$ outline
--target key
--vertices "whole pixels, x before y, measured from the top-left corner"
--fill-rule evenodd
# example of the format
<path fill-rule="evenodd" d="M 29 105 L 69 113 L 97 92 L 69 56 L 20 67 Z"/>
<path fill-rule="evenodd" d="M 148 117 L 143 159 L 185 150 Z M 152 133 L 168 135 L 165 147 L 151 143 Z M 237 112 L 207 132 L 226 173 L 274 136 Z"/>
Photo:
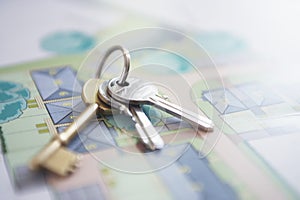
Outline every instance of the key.
<path fill-rule="evenodd" d="M 109 82 L 105 81 L 100 85 L 99 86 L 99 91 L 98 95 L 101 100 L 105 103 L 109 105 L 113 108 L 121 111 L 129 116 L 131 116 L 133 120 L 135 123 L 135 128 L 136 128 L 140 138 L 145 146 L 150 150 L 161 149 L 164 147 L 164 141 L 153 126 L 149 119 L 148 118 L 139 105 L 135 106 L 129 106 L 129 108 L 123 104 L 119 102 L 114 100 L 107 94 L 107 89 L 108 83 Z"/>
<path fill-rule="evenodd" d="M 41 168 L 45 168 L 52 172 L 62 176 L 66 176 L 67 174 L 72 173 L 75 169 L 78 163 L 80 156 L 66 149 L 65 146 L 75 137 L 79 130 L 85 126 L 88 122 L 91 117 L 95 115 L 97 110 L 107 114 L 111 113 L 110 109 L 107 105 L 100 102 L 97 95 L 98 91 L 97 84 L 100 84 L 99 80 L 91 79 L 86 82 L 83 88 L 82 94 L 82 98 L 84 102 L 88 104 L 88 106 L 74 121 L 66 130 L 59 134 L 54 135 L 52 139 L 48 143 L 45 147 L 43 147 L 39 153 L 33 157 L 29 164 L 29 167 L 34 170 Z"/>
<path fill-rule="evenodd" d="M 116 79 L 112 79 L 108 84 L 107 93 L 114 99 L 124 104 L 131 105 L 140 105 L 145 104 L 152 105 L 162 110 L 187 122 L 197 129 L 201 129 L 205 131 L 212 131 L 214 126 L 213 122 L 209 119 L 185 109 L 184 109 L 177 105 L 173 103 L 167 101 L 163 98 L 158 95 L 158 89 L 154 85 L 150 83 L 137 78 L 126 78 L 127 84 L 125 85 L 119 85 Z"/>
<path fill-rule="evenodd" d="M 157 131 L 153 126 L 153 125 L 142 109 L 139 105 L 135 106 L 130 106 L 130 110 L 132 113 L 135 122 L 136 121 L 137 122 L 135 126 L 138 132 L 141 133 L 145 133 L 142 135 L 146 135 L 149 139 L 149 147 L 151 150 L 158 149 L 162 149 L 164 146 L 164 142 L 160 135 L 159 135 Z"/>

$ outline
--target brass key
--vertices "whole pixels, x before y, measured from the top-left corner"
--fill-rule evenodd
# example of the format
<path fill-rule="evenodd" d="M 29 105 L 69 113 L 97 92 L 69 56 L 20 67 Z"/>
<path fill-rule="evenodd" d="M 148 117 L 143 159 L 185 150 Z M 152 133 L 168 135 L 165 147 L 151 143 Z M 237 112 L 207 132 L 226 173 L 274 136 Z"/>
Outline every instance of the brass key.
<path fill-rule="evenodd" d="M 59 175 L 64 176 L 74 171 L 79 160 L 79 155 L 66 149 L 65 147 L 76 135 L 80 129 L 84 127 L 88 123 L 90 118 L 95 115 L 97 110 L 104 114 L 110 114 L 112 110 L 108 106 L 100 101 L 98 97 L 98 88 L 97 86 L 101 84 L 101 81 L 96 79 L 91 79 L 85 83 L 82 92 L 82 99 L 88 106 L 74 121 L 66 130 L 59 134 L 56 134 L 42 150 L 36 155 L 33 158 L 29 164 L 30 168 L 34 170 L 41 168 L 44 168 L 50 171 Z"/>

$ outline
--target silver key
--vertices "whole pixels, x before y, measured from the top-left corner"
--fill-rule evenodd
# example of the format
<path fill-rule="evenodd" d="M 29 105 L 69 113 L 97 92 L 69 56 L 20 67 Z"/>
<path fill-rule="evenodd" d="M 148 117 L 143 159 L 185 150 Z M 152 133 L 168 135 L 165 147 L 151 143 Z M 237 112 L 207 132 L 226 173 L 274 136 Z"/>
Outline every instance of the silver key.
<path fill-rule="evenodd" d="M 145 104 L 152 105 L 162 110 L 187 122 L 197 129 L 201 129 L 205 131 L 212 131 L 214 126 L 213 122 L 209 119 L 205 117 L 199 115 L 188 110 L 184 109 L 177 105 L 169 102 L 162 98 L 158 94 L 158 89 L 154 85 L 150 83 L 137 78 L 127 78 L 126 80 L 127 84 L 122 86 L 117 83 L 117 79 L 113 79 L 109 82 L 107 91 L 110 96 L 114 99 L 124 104 L 131 105 L 138 105 Z"/>
<path fill-rule="evenodd" d="M 98 95 L 101 101 L 102 101 L 113 108 L 120 111 L 125 114 L 132 117 L 132 118 L 135 123 L 135 127 L 142 141 L 146 146 L 149 149 L 153 150 L 158 149 L 162 149 L 164 146 L 164 141 L 153 126 L 152 124 L 139 105 L 134 106 L 130 106 L 128 107 L 121 103 L 113 99 L 108 95 L 107 90 L 108 83 L 109 82 L 105 81 L 100 85 L 99 86 L 99 90 Z"/>
<path fill-rule="evenodd" d="M 123 104 L 117 101 L 112 101 L 110 96 L 107 93 L 107 89 L 108 83 L 109 82 L 105 81 L 100 84 L 99 83 L 98 92 L 98 96 L 101 101 L 107 105 L 108 105 L 112 108 L 117 110 L 121 113 L 132 117 L 132 114 L 128 108 Z"/>
<path fill-rule="evenodd" d="M 136 130 L 143 129 L 137 132 L 143 132 L 149 139 L 150 144 L 149 145 L 153 148 L 158 149 L 162 149 L 164 146 L 164 142 L 160 135 L 159 135 L 157 131 L 153 126 L 153 125 L 146 115 L 142 109 L 139 105 L 135 106 L 129 106 L 131 112 L 136 123 L 135 127 L 138 129 Z"/>

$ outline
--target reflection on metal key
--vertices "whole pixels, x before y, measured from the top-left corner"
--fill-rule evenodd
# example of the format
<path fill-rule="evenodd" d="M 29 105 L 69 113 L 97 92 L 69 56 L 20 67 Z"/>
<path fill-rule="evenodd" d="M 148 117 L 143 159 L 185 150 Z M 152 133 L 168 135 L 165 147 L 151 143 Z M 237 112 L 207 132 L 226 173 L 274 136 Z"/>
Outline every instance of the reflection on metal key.
<path fill-rule="evenodd" d="M 146 147 L 151 150 L 160 149 L 164 148 L 164 142 L 148 118 L 139 106 L 129 106 L 129 108 L 123 104 L 119 102 L 112 99 L 111 98 L 107 93 L 107 90 L 108 82 L 106 81 L 99 86 L 99 92 L 98 94 L 100 99 L 105 103 L 109 105 L 113 108 L 119 110 L 121 110 L 123 114 L 124 113 L 132 117 L 133 121 L 135 122 L 135 126 L 141 140 Z"/>
<path fill-rule="evenodd" d="M 177 105 L 169 102 L 162 98 L 158 94 L 158 89 L 154 85 L 150 83 L 137 78 L 127 78 L 127 85 L 121 86 L 117 83 L 117 79 L 113 79 L 109 82 L 107 91 L 111 97 L 117 101 L 130 105 L 138 105 L 147 104 L 152 105 L 158 108 L 187 122 L 191 124 L 193 127 L 201 129 L 205 131 L 212 131 L 214 126 L 213 122 L 209 119 L 205 117 L 199 115 L 188 110 L 184 109 Z"/>

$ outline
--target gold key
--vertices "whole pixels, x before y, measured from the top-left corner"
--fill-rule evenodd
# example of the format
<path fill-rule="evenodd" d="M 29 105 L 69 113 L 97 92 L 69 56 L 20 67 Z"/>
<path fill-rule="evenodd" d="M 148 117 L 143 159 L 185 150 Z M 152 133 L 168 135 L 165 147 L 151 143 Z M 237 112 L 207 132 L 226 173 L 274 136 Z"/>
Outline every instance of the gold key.
<path fill-rule="evenodd" d="M 95 115 L 97 110 L 103 114 L 112 114 L 112 110 L 120 111 L 118 112 L 132 116 L 129 110 L 121 104 L 115 104 L 108 105 L 99 98 L 99 93 L 98 89 L 102 82 L 100 79 L 101 72 L 105 62 L 107 58 L 113 51 L 117 50 L 121 50 L 124 58 L 124 69 L 119 81 L 120 84 L 124 84 L 129 70 L 130 62 L 130 56 L 128 50 L 127 50 L 120 46 L 112 46 L 106 53 L 98 68 L 97 73 L 96 79 L 91 79 L 87 81 L 83 87 L 82 94 L 82 99 L 88 106 L 74 121 L 66 130 L 59 134 L 55 134 L 55 135 L 48 143 L 45 147 L 41 149 L 39 153 L 35 155 L 29 164 L 30 168 L 34 170 L 42 168 L 47 169 L 52 172 L 62 176 L 72 173 L 75 169 L 79 159 L 79 155 L 66 149 L 65 146 L 75 137 L 79 130 L 85 126 L 88 122 L 91 117 Z"/>
<path fill-rule="evenodd" d="M 98 110 L 104 114 L 110 114 L 112 110 L 108 106 L 100 101 L 98 97 L 98 86 L 102 82 L 98 79 L 90 79 L 84 84 L 82 92 L 82 99 L 88 106 L 74 121 L 66 130 L 59 134 L 56 134 L 43 149 L 41 149 L 39 153 L 35 155 L 29 164 L 30 168 L 34 170 L 41 168 L 44 168 L 50 171 L 59 175 L 64 176 L 74 171 L 79 160 L 79 155 L 66 149 L 65 147 L 76 135 L 80 129 L 84 127 L 88 122 L 91 117 L 95 115 Z"/>

